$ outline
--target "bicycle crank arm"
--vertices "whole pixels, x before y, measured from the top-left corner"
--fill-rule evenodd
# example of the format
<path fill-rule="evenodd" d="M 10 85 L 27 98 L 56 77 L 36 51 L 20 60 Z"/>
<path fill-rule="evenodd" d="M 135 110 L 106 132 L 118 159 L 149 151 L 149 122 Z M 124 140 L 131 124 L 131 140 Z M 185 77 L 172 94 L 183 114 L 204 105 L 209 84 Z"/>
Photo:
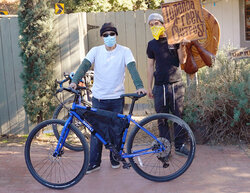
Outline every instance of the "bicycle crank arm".
<path fill-rule="evenodd" d="M 132 164 L 128 163 L 124 158 L 121 160 L 123 164 L 123 169 L 130 169 L 131 165 Z"/>

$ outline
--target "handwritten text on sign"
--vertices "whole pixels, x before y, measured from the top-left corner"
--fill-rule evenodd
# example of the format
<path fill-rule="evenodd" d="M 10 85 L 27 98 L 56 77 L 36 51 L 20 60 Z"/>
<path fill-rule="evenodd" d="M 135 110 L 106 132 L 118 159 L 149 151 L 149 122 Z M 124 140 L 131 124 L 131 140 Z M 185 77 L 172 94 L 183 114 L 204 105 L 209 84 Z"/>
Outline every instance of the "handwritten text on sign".
<path fill-rule="evenodd" d="M 188 40 L 196 40 L 206 38 L 206 29 L 203 17 L 202 12 L 200 1 L 201 0 L 182 0 L 184 1 L 180 1 L 171 3 L 166 3 L 162 4 L 162 12 L 164 19 L 164 23 L 166 30 L 168 38 L 168 43 L 171 44 L 175 44 L 180 42 L 185 38 Z"/>

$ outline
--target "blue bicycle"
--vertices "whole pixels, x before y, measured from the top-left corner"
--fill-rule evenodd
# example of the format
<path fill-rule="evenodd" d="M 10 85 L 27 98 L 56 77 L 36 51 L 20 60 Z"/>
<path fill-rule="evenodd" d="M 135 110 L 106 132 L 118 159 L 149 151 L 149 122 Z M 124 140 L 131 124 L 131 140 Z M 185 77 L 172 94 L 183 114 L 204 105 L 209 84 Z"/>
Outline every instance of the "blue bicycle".
<path fill-rule="evenodd" d="M 94 135 L 103 143 L 105 147 L 111 151 L 114 159 L 122 163 L 124 169 L 128 169 L 132 166 L 138 174 L 147 179 L 158 182 L 163 182 L 175 179 L 184 173 L 189 167 L 194 159 L 195 151 L 195 139 L 190 128 L 182 119 L 170 114 L 157 114 L 146 117 L 138 123 L 132 117 L 134 105 L 137 100 L 146 95 L 130 94 L 125 94 L 120 97 L 130 97 L 132 101 L 128 115 L 119 114 L 112 112 L 79 105 L 77 103 L 79 92 L 70 88 L 61 88 L 56 92 L 61 92 L 65 90 L 69 92 L 74 93 L 75 97 L 72 107 L 69 111 L 69 118 L 66 120 L 48 120 L 39 124 L 32 130 L 27 139 L 25 146 L 25 160 L 28 168 L 33 177 L 40 183 L 50 188 L 57 189 L 62 189 L 70 187 L 74 185 L 80 181 L 86 173 L 89 163 L 89 146 L 85 139 L 84 135 L 72 124 L 72 119 L 77 118 Z M 119 147 L 115 146 L 109 138 L 107 132 L 98 127 L 98 121 L 94 120 L 99 116 L 106 116 L 102 120 L 108 124 L 118 125 L 120 129 L 120 135 L 122 135 L 122 140 Z M 180 156 L 176 151 L 176 141 L 181 138 L 183 145 L 189 152 L 187 156 Z M 158 129 L 164 127 L 168 132 L 168 137 L 162 137 Z M 79 147 L 77 151 L 67 148 L 64 143 Z M 52 130 L 56 127 L 60 133 L 59 141 Z M 130 133 L 128 127 L 134 127 Z M 127 135 L 130 136 L 126 142 Z M 126 146 L 127 151 L 124 150 Z"/>

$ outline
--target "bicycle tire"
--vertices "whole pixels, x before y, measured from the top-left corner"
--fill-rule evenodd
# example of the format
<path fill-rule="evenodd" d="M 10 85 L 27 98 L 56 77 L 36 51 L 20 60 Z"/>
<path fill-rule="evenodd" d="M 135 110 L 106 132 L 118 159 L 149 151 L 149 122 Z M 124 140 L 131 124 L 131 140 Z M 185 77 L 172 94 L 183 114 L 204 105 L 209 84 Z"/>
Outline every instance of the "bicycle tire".
<path fill-rule="evenodd" d="M 69 125 L 69 133 L 74 133 L 75 137 L 70 139 L 66 138 L 67 143 L 79 143 L 83 146 L 82 151 L 74 151 L 64 147 L 58 156 L 53 156 L 54 151 L 58 141 L 54 134 L 53 130 L 52 125 L 57 125 L 57 127 L 63 127 L 66 121 L 62 120 L 48 120 L 38 124 L 30 133 L 27 139 L 25 146 L 25 160 L 27 167 L 31 174 L 38 182 L 47 187 L 54 189 L 63 189 L 68 188 L 76 184 L 82 179 L 86 172 L 88 167 L 89 161 L 89 146 L 81 132 L 73 125 Z"/>
<path fill-rule="evenodd" d="M 63 100 L 63 104 L 59 104 L 55 110 L 53 114 L 53 119 L 57 119 L 66 120 L 68 117 L 68 112 L 65 108 L 64 105 L 68 105 L 69 109 L 71 107 L 74 100 L 74 96 L 71 96 L 71 97 L 64 101 Z M 74 117 L 73 116 L 73 121 L 72 121 L 75 126 L 82 132 L 89 142 L 91 134 L 87 128 L 85 126 L 80 123 L 76 123 L 76 121 L 80 122 Z M 65 142 L 65 147 L 66 147 L 72 150 L 77 151 L 82 151 L 82 147 L 78 147 L 70 145 L 66 143 Z M 91 107 L 92 105 L 91 103 L 85 100 L 82 100 L 82 104 L 85 106 L 87 106 Z M 59 139 L 59 133 L 56 127 L 53 128 L 56 137 Z M 64 108 L 65 110 L 67 111 L 63 112 Z M 61 114 L 63 115 L 59 116 L 61 112 Z"/>
<path fill-rule="evenodd" d="M 152 115 L 140 121 L 139 125 L 147 129 L 154 135 L 163 143 L 166 149 L 160 153 L 155 153 L 147 154 L 129 158 L 130 163 L 136 172 L 143 177 L 149 180 L 159 182 L 164 182 L 172 180 L 178 177 L 184 173 L 188 169 L 192 162 L 194 158 L 196 145 L 194 136 L 188 124 L 178 117 L 170 114 L 162 113 Z M 136 151 L 140 150 L 143 146 L 144 148 L 149 147 L 151 152 L 155 146 L 159 147 L 159 143 L 137 126 L 135 126 L 130 135 L 128 140 L 127 147 L 127 151 L 129 155 Z M 182 139 L 186 146 L 185 146 L 189 151 L 187 159 L 182 156 L 178 155 L 175 149 L 175 138 L 182 136 Z M 159 136 L 159 132 L 158 128 L 159 120 L 161 124 L 163 120 L 166 126 L 168 125 L 170 132 L 170 139 L 164 138 Z M 173 124 L 177 129 L 177 125 L 180 130 L 178 134 L 174 132 Z"/>

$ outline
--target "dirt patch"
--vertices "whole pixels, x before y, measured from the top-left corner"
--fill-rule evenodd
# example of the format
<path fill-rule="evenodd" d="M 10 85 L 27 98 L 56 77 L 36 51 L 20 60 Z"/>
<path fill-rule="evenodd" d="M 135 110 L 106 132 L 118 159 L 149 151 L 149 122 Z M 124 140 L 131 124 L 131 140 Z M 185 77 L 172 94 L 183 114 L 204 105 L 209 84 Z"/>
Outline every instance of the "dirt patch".
<path fill-rule="evenodd" d="M 0 138 L 0 145 L 1 147 L 5 146 L 14 145 L 24 145 L 27 139 L 28 135 L 1 135 Z"/>
<path fill-rule="evenodd" d="M 245 153 L 250 159 L 250 144 L 242 143 L 239 144 L 239 145 L 241 149 L 245 152 Z"/>

